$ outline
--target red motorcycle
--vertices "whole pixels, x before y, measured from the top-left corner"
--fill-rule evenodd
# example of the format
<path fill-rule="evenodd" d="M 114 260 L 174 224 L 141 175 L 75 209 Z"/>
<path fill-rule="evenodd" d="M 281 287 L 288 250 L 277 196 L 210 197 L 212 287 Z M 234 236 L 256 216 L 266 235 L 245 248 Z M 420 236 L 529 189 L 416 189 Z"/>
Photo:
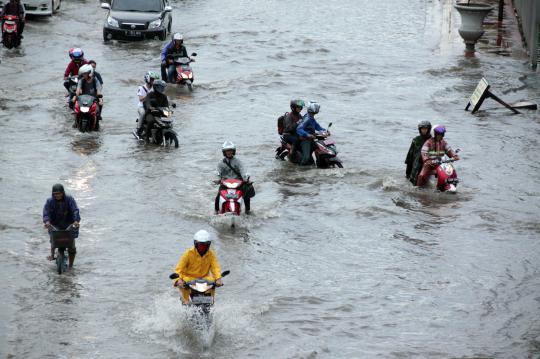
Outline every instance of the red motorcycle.
<path fill-rule="evenodd" d="M 192 85 L 194 80 L 193 72 L 190 63 L 195 61 L 187 57 L 178 57 L 173 59 L 176 67 L 176 84 L 183 85 L 187 85 L 190 92 L 194 89 Z M 192 53 L 192 57 L 196 56 L 196 53 Z"/>
<path fill-rule="evenodd" d="M 436 187 L 439 191 L 453 193 L 457 192 L 457 185 L 459 181 L 456 170 L 452 164 L 455 161 L 452 159 L 448 159 L 435 162 L 435 167 L 433 171 L 434 174 L 437 179 Z"/>
<path fill-rule="evenodd" d="M 241 214 L 244 200 L 243 201 L 244 194 L 242 188 L 244 181 L 237 179 L 229 178 L 231 179 L 224 179 L 220 181 L 221 185 L 219 200 L 219 215 L 229 215 L 238 216 Z"/>
<path fill-rule="evenodd" d="M 98 109 L 98 100 L 96 97 L 89 95 L 81 95 L 80 97 L 79 95 L 75 104 L 75 119 L 76 127 L 82 132 L 97 131 L 99 130 Z"/>
<path fill-rule="evenodd" d="M 18 47 L 21 41 L 18 31 L 19 17 L 11 15 L 7 15 L 2 18 L 4 22 L 2 28 L 2 41 L 5 47 L 9 49 Z"/>

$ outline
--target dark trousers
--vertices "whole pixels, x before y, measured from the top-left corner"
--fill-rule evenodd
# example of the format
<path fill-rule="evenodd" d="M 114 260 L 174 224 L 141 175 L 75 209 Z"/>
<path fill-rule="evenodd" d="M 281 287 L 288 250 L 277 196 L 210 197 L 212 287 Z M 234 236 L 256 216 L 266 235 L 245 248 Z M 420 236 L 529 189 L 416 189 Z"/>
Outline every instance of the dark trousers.
<path fill-rule="evenodd" d="M 309 164 L 312 160 L 311 153 L 312 155 L 313 142 L 310 138 L 309 140 L 302 140 L 301 143 L 302 154 L 301 165 L 305 165 Z"/>
<path fill-rule="evenodd" d="M 144 116 L 146 125 L 145 130 L 145 135 L 148 142 L 150 138 L 152 134 L 152 132 L 151 131 L 154 125 L 155 121 L 155 117 L 149 114 L 148 114 L 145 117 Z"/>

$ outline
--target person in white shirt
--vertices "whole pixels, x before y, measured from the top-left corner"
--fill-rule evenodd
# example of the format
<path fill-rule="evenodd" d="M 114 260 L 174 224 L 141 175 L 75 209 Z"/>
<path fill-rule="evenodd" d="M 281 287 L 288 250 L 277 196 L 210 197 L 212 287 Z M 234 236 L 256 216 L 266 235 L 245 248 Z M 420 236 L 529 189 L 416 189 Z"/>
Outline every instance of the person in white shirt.
<path fill-rule="evenodd" d="M 160 77 L 156 72 L 152 71 L 148 71 L 144 77 L 145 84 L 140 86 L 139 87 L 137 92 L 138 100 L 139 100 L 138 105 L 138 113 L 137 128 L 136 135 L 140 138 L 144 129 L 143 125 L 146 112 L 144 108 L 143 103 L 149 93 L 153 91 L 153 83 L 155 79 L 160 79 Z"/>

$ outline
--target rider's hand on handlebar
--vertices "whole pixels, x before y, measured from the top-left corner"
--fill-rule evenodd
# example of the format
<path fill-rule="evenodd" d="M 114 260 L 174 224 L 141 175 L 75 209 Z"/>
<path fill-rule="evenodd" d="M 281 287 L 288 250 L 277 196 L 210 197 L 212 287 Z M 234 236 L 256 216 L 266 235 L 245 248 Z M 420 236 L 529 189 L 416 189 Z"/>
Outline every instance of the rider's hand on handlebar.
<path fill-rule="evenodd" d="M 44 227 L 46 228 L 50 228 L 51 227 L 51 223 L 48 221 L 44 223 Z"/>
<path fill-rule="evenodd" d="M 174 284 L 175 287 L 183 288 L 185 284 L 185 283 L 182 279 L 178 279 Z"/>
<path fill-rule="evenodd" d="M 451 158 L 455 161 L 461 160 L 460 159 L 460 158 L 457 154 L 455 155 Z"/>
<path fill-rule="evenodd" d="M 79 223 L 80 222 L 76 221 L 75 222 L 74 221 L 72 225 L 73 227 L 74 228 L 78 228 L 79 227 Z"/>
<path fill-rule="evenodd" d="M 217 287 L 223 286 L 223 283 L 221 278 L 220 278 L 216 280 L 215 283 Z"/>
<path fill-rule="evenodd" d="M 221 181 L 219 180 L 213 180 L 212 182 L 217 185 L 221 183 Z"/>
<path fill-rule="evenodd" d="M 311 134 L 307 137 L 310 139 L 315 139 L 316 137 L 316 136 Z"/>

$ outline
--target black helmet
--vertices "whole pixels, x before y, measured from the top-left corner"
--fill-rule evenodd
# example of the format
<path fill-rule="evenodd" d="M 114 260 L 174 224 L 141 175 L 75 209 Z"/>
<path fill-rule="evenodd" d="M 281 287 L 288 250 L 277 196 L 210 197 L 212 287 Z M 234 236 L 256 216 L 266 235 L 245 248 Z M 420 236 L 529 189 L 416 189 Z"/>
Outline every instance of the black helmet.
<path fill-rule="evenodd" d="M 166 82 L 162 80 L 155 80 L 153 84 L 153 90 L 163 95 L 167 86 Z"/>
<path fill-rule="evenodd" d="M 65 191 L 63 186 L 64 185 L 56 183 L 58 184 L 53 185 L 52 189 L 52 193 L 60 193 L 65 194 Z"/>
<path fill-rule="evenodd" d="M 421 130 L 423 128 L 427 128 L 428 130 L 427 134 L 426 136 L 430 137 L 430 133 L 432 126 L 430 122 L 426 120 L 422 120 L 418 122 L 418 130 L 420 135 L 422 135 Z"/>

